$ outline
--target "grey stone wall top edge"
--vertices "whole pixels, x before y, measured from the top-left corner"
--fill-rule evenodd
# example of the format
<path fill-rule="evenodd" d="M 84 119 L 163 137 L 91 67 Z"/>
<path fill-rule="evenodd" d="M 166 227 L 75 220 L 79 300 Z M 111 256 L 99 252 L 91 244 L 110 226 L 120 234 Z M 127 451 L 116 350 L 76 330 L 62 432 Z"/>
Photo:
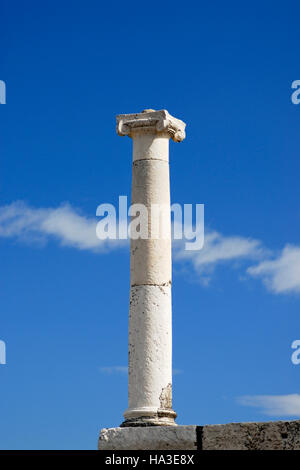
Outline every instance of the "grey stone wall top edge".
<path fill-rule="evenodd" d="M 236 425 L 242 426 L 243 425 L 252 425 L 250 424 L 257 425 L 270 425 L 273 423 L 278 425 L 282 424 L 291 423 L 300 423 L 300 419 L 293 419 L 291 420 L 282 420 L 262 421 L 251 421 L 235 422 L 235 421 L 228 423 L 214 424 L 198 425 L 196 426 L 201 426 L 202 428 L 215 427 L 227 426 Z"/>
<path fill-rule="evenodd" d="M 300 420 L 293 420 L 285 421 L 281 421 L 244 422 L 238 423 L 232 423 L 220 425 L 208 425 L 202 427 L 201 438 L 201 443 L 198 442 L 198 448 L 205 450 L 300 450 Z"/>
<path fill-rule="evenodd" d="M 98 446 L 99 450 L 197 450 L 197 425 L 184 425 L 182 426 L 159 426 L 129 427 L 105 428 L 101 430 Z"/>
<path fill-rule="evenodd" d="M 235 421 L 227 423 L 208 424 L 202 425 L 196 424 L 184 425 L 180 424 L 173 428 L 176 429 L 195 428 L 199 427 L 203 428 L 214 427 L 221 427 L 235 425 L 240 425 L 238 426 L 247 425 L 270 425 L 273 423 L 277 424 L 277 425 L 289 423 L 300 423 L 300 419 L 294 419 L 290 420 L 283 420 L 261 421 L 249 421 L 235 422 Z M 121 429 L 119 430 L 129 429 L 122 427 L 118 426 L 113 428 L 102 428 L 102 430 L 108 430 L 112 429 L 116 430 Z M 136 427 L 136 429 L 153 429 L 153 425 L 148 427 Z M 169 429 L 171 426 L 159 426 L 159 428 L 165 428 Z"/>
<path fill-rule="evenodd" d="M 120 426 L 112 428 L 102 428 L 101 431 L 106 430 L 112 430 L 110 429 L 117 430 L 121 430 L 123 431 L 127 429 L 131 429 L 139 430 L 143 429 L 144 430 L 163 429 L 173 429 L 171 430 L 180 429 L 195 429 L 199 426 L 195 424 L 191 424 L 193 425 L 184 425 L 168 426 L 170 425 L 162 426 L 164 425 L 156 426 L 146 426 L 126 427 L 120 427 Z"/>
<path fill-rule="evenodd" d="M 99 441 L 99 450 L 106 450 L 226 450 L 300 450 L 300 420 L 282 420 L 280 421 L 245 422 L 201 426 L 191 425 L 163 426 L 105 428 L 101 430 Z"/>

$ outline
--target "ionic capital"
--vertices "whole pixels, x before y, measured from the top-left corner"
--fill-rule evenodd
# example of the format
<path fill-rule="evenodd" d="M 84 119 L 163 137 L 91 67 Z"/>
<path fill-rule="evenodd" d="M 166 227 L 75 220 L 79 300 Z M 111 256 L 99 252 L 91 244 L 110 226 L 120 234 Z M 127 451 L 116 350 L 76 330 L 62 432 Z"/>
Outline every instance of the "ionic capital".
<path fill-rule="evenodd" d="M 185 130 L 186 124 L 182 121 L 173 117 L 165 110 L 160 110 L 158 111 L 147 109 L 142 112 L 135 114 L 122 114 L 117 116 L 117 135 L 133 137 L 134 133 L 149 132 L 166 133 L 176 142 L 181 142 L 185 137 Z"/>

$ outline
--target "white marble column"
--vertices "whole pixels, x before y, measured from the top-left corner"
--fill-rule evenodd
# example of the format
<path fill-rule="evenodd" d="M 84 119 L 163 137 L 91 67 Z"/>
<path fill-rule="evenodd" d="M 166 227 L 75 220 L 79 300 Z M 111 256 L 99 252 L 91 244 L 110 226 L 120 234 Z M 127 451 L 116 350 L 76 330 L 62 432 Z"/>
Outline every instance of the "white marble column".
<path fill-rule="evenodd" d="M 172 317 L 171 294 L 171 234 L 169 168 L 169 142 L 170 136 L 176 143 L 185 139 L 185 124 L 169 115 L 167 111 L 146 110 L 138 114 L 117 115 L 117 133 L 122 136 L 127 135 L 133 139 L 132 204 L 143 204 L 148 210 L 148 238 L 131 239 L 130 246 L 131 281 L 129 327 L 129 399 L 128 408 L 124 414 L 125 420 L 122 426 L 173 425 L 176 414 L 172 408 Z M 161 209 L 163 220 L 163 230 L 158 230 L 160 218 L 157 208 Z M 152 212 L 155 204 L 156 210 Z"/>

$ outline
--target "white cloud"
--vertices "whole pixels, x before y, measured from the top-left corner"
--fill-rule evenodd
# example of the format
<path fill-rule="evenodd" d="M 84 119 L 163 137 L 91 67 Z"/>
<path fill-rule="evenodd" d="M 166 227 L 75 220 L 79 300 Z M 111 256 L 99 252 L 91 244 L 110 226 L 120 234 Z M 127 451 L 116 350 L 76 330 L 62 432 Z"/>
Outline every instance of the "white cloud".
<path fill-rule="evenodd" d="M 237 236 L 225 236 L 215 231 L 207 230 L 205 234 L 204 245 L 202 249 L 197 251 L 188 251 L 184 249 L 186 240 L 175 240 L 173 244 L 174 261 L 187 264 L 190 271 L 189 262 L 192 266 L 196 277 L 204 284 L 208 284 L 216 267 L 221 264 L 240 266 L 241 261 L 249 263 L 255 259 L 258 264 L 247 268 L 247 273 L 251 276 L 261 279 L 268 289 L 274 293 L 300 293 L 300 246 L 287 245 L 278 256 L 271 258 L 272 253 L 264 247 L 260 240 Z M 88 250 L 96 252 L 103 252 L 118 248 L 127 244 L 128 240 L 99 240 L 96 235 L 96 226 L 99 220 L 95 217 L 87 217 L 67 203 L 55 208 L 33 208 L 22 202 L 15 202 L 8 205 L 0 207 L 0 238 L 13 238 L 26 242 L 45 243 L 51 239 L 57 240 L 61 245 L 73 247 L 82 250 Z"/>
<path fill-rule="evenodd" d="M 300 246 L 286 245 L 279 256 L 275 259 L 263 261 L 256 266 L 248 268 L 247 271 L 251 276 L 261 278 L 262 280 L 269 290 L 275 293 L 300 293 Z"/>
<path fill-rule="evenodd" d="M 66 203 L 57 208 L 47 208 L 39 209 L 31 208 L 23 202 L 16 202 L 9 205 L 0 207 L 0 237 L 10 237 L 25 241 L 34 241 L 45 242 L 51 238 L 57 239 L 61 245 L 74 247 L 81 250 L 104 251 L 124 244 L 124 241 L 114 240 L 99 240 L 96 235 L 96 227 L 98 219 L 86 217 Z"/>
<path fill-rule="evenodd" d="M 205 239 L 203 248 L 198 251 L 188 251 L 184 250 L 184 244 L 177 242 L 174 245 L 174 259 L 190 261 L 199 277 L 200 281 L 206 284 L 210 281 L 210 277 L 217 265 L 226 263 L 230 263 L 242 260 L 256 259 L 266 255 L 267 251 L 259 240 L 249 238 L 234 236 L 229 236 L 227 237 L 215 231 L 210 231 L 205 234 Z"/>
<path fill-rule="evenodd" d="M 238 398 L 238 403 L 245 406 L 256 407 L 260 408 L 262 413 L 269 416 L 273 416 L 277 417 L 284 416 L 300 416 L 300 394 L 290 394 L 288 395 L 265 395 L 243 396 Z"/>

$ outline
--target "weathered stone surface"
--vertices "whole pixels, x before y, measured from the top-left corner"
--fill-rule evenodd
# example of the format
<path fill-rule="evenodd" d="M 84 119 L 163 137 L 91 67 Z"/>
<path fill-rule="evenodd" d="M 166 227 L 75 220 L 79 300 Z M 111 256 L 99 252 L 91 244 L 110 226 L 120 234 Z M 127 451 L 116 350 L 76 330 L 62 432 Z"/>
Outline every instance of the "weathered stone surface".
<path fill-rule="evenodd" d="M 300 421 L 277 421 L 275 422 L 232 423 L 223 425 L 216 425 L 204 426 L 202 429 L 202 445 L 200 444 L 203 450 L 300 450 Z"/>
<path fill-rule="evenodd" d="M 130 248 L 131 254 L 130 265 L 131 279 L 130 277 L 131 286 L 153 285 L 162 286 L 171 285 L 172 274 L 171 269 L 171 239 L 162 239 L 158 240 L 152 239 L 147 240 L 139 239 L 137 240 L 131 240 Z"/>
<path fill-rule="evenodd" d="M 172 116 L 165 110 L 145 110 L 141 113 L 117 115 L 117 132 L 121 137 L 126 135 L 133 137 L 140 132 L 149 132 L 161 134 L 168 134 L 175 142 L 181 142 L 185 137 L 185 123 L 182 121 Z"/>
<path fill-rule="evenodd" d="M 191 426 L 153 426 L 145 427 L 123 428 L 116 428 L 104 429 L 101 431 L 98 445 L 99 450 L 196 450 L 196 426 L 189 425 Z"/>
<path fill-rule="evenodd" d="M 133 164 L 132 181 L 132 204 L 143 204 L 147 210 L 145 215 L 139 217 L 143 229 L 146 233 L 146 238 L 131 239 L 131 285 L 168 285 L 171 281 L 171 228 L 170 205 L 169 166 L 168 162 L 157 160 L 139 160 Z"/>
<path fill-rule="evenodd" d="M 169 162 L 169 143 L 170 135 L 167 133 L 161 133 L 158 135 L 156 131 L 148 130 L 146 133 L 144 129 L 143 132 L 139 132 L 134 134 L 133 149 L 133 162 L 136 163 L 140 161 L 154 160 L 161 161 L 167 163 Z"/>
<path fill-rule="evenodd" d="M 258 422 L 248 423 L 233 423 L 222 425 L 194 426 L 158 426 L 127 428 L 119 428 L 103 429 L 100 434 L 99 445 L 99 450 L 197 450 L 300 450 L 300 420 L 293 421 Z"/>
<path fill-rule="evenodd" d="M 144 422 L 151 420 L 159 424 L 157 418 L 161 417 L 161 425 L 174 424 L 174 419 L 176 415 L 172 410 L 172 367 L 171 334 L 171 286 L 144 285 L 131 287 L 130 306 L 129 331 L 129 408 L 124 414 L 129 426 L 130 420 L 142 417 Z"/>
<path fill-rule="evenodd" d="M 174 426 L 175 413 L 172 409 L 172 352 L 171 257 L 171 230 L 169 164 L 169 141 L 171 137 L 176 143 L 185 139 L 185 123 L 173 117 L 165 110 L 156 111 L 148 109 L 136 114 L 124 114 L 117 116 L 117 133 L 122 136 L 127 135 L 133 139 L 132 193 L 130 213 L 131 218 L 130 231 L 130 266 L 131 280 L 129 338 L 129 400 L 128 408 L 124 413 L 125 420 L 121 426 L 135 427 L 145 425 Z"/>
<path fill-rule="evenodd" d="M 170 204 L 169 166 L 168 162 L 157 160 L 140 160 L 133 164 L 132 181 L 132 203 L 138 203 L 143 204 L 150 209 L 152 204 Z"/>

